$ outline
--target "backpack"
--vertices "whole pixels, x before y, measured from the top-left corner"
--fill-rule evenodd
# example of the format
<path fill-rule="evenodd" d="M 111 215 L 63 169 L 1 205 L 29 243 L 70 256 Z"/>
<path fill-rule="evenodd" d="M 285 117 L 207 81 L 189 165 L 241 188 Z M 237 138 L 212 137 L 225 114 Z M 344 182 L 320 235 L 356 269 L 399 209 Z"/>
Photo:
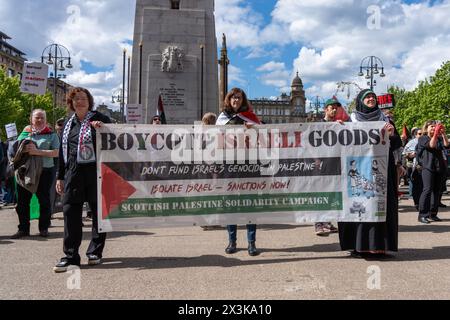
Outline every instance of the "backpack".
<path fill-rule="evenodd" d="M 8 145 L 7 154 L 6 174 L 6 178 L 9 178 L 14 177 L 14 173 L 16 169 L 14 165 L 14 164 L 13 160 L 17 152 L 20 142 L 19 140 L 15 140 L 13 141 L 9 141 Z"/>

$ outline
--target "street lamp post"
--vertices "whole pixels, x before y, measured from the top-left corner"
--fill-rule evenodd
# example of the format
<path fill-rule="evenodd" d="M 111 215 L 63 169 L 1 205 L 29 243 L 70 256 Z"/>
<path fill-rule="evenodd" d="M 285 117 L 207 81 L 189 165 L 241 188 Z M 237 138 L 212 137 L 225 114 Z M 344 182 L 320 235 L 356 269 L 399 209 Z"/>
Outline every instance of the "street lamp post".
<path fill-rule="evenodd" d="M 121 122 L 124 123 L 125 123 L 125 90 L 126 68 L 126 55 L 127 51 L 125 48 L 123 51 L 123 76 L 122 89 L 121 108 Z"/>
<path fill-rule="evenodd" d="M 350 99 L 351 93 L 351 88 L 352 86 L 356 88 L 360 91 L 362 91 L 362 89 L 357 83 L 353 82 L 347 82 L 341 81 L 337 83 L 337 88 L 334 95 L 336 96 L 337 95 L 339 90 L 341 90 L 343 93 L 346 89 L 347 91 L 347 99 Z"/>
<path fill-rule="evenodd" d="M 320 116 L 319 109 L 325 105 L 325 103 L 324 99 L 319 96 L 317 96 L 313 99 L 315 100 L 310 101 L 310 109 L 312 109 L 315 111 L 310 112 L 307 121 L 314 121 L 312 122 L 318 121 L 319 118 L 320 120 Z"/>
<path fill-rule="evenodd" d="M 71 62 L 71 58 L 69 50 L 65 46 L 57 44 L 52 44 L 43 49 L 41 57 L 41 62 L 46 64 L 54 66 L 54 75 L 53 73 L 54 78 L 53 99 L 53 125 L 56 121 L 55 116 L 56 103 L 57 97 L 57 87 L 58 71 L 65 71 L 65 68 L 69 69 L 73 68 Z M 64 66 L 64 61 L 67 61 L 66 65 Z M 47 59 L 45 63 L 43 59 Z"/>
<path fill-rule="evenodd" d="M 376 80 L 374 80 L 374 75 L 380 74 L 378 75 L 381 77 L 385 77 L 383 62 L 382 63 L 381 59 L 375 56 L 368 56 L 363 59 L 362 60 L 360 66 L 360 71 L 358 75 L 359 76 L 365 76 L 365 79 L 369 80 L 371 80 L 366 83 L 370 85 L 370 89 L 373 90 L 373 87 L 376 86 Z M 380 72 L 381 69 L 381 74 Z"/>
<path fill-rule="evenodd" d="M 325 102 L 324 103 L 324 99 L 319 96 L 316 96 L 314 101 L 312 102 L 311 102 L 310 106 L 314 108 L 316 116 L 317 115 L 319 114 L 319 109 L 324 106 Z"/>
<path fill-rule="evenodd" d="M 123 89 L 121 88 L 116 91 L 113 92 L 111 100 L 111 103 L 115 104 L 116 102 L 120 103 L 120 121 L 121 123 L 125 123 L 124 118 L 124 107 L 125 99 L 127 99 L 127 98 Z"/>
<path fill-rule="evenodd" d="M 128 56 L 128 61 L 127 78 L 127 104 L 129 104 L 130 90 L 130 78 L 131 62 L 131 58 L 132 57 Z"/>

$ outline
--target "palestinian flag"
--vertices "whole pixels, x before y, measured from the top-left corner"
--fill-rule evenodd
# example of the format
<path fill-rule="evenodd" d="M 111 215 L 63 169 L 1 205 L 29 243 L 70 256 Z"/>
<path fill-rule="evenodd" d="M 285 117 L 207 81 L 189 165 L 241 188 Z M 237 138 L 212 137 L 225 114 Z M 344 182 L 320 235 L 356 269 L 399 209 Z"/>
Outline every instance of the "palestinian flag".
<path fill-rule="evenodd" d="M 401 136 L 402 140 L 407 140 L 409 136 L 409 134 L 406 124 L 404 124 L 402 129 L 402 133 Z"/>
<path fill-rule="evenodd" d="M 156 114 L 157 115 L 159 116 L 161 120 L 161 124 L 167 124 L 164 111 L 163 103 L 162 98 L 160 93 L 158 101 L 158 105 L 157 109 Z"/>
<path fill-rule="evenodd" d="M 247 111 L 241 112 L 237 114 L 233 115 L 233 116 L 225 112 L 222 112 L 219 116 L 216 122 L 216 125 L 226 125 L 231 120 L 235 117 L 238 117 L 244 121 L 249 124 L 261 124 L 261 122 L 259 119 L 250 107 L 249 107 Z"/>

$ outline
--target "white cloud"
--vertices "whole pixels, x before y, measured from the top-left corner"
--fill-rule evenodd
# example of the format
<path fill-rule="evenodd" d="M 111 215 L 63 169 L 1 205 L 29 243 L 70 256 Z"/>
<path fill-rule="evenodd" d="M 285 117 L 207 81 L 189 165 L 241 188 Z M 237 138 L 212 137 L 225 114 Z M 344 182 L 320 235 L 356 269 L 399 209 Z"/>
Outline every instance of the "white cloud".
<path fill-rule="evenodd" d="M 75 85 L 89 88 L 90 87 L 96 87 L 103 84 L 108 82 L 115 77 L 113 72 L 100 72 L 92 74 L 88 74 L 84 71 L 78 71 L 71 74 L 67 77 L 68 82 L 75 84 Z"/>
<path fill-rule="evenodd" d="M 433 74 L 443 61 L 449 60 L 450 43 L 449 39 L 450 29 L 450 20 L 447 15 L 450 10 L 450 0 L 438 2 L 431 6 L 429 2 L 408 5 L 399 1 L 377 1 L 381 10 L 381 30 L 370 30 L 367 26 L 368 14 L 366 10 L 374 1 L 309 1 L 279 0 L 272 14 L 272 24 L 284 29 L 293 42 L 301 42 L 303 46 L 293 63 L 294 69 L 299 69 L 305 82 L 310 84 L 306 94 L 318 94 L 327 96 L 331 94 L 333 83 L 340 81 L 357 81 L 362 87 L 367 87 L 365 79 L 356 77 L 362 57 L 374 54 L 384 61 L 386 78 L 377 78 L 378 84 L 376 90 L 380 93 L 385 92 L 388 85 L 395 84 L 408 89 L 414 88 L 419 81 Z"/>
<path fill-rule="evenodd" d="M 298 58 L 294 60 L 294 69 L 299 70 L 303 76 L 308 81 L 330 79 L 336 80 L 341 79 L 342 75 L 355 67 L 350 61 L 350 57 L 347 49 L 339 46 L 333 46 L 325 49 L 321 52 L 317 52 L 316 49 L 310 49 L 303 47 L 300 51 Z"/>
<path fill-rule="evenodd" d="M 59 43 L 63 44 L 75 52 L 79 53 L 81 59 L 89 61 L 94 65 L 102 67 L 110 65 L 116 61 L 116 57 L 121 54 L 124 43 L 128 40 L 132 40 L 133 32 L 134 8 L 133 1 L 127 0 L 122 3 L 117 0 L 113 1 L 107 0 L 87 1 L 77 0 L 71 5 L 79 9 L 74 13 L 70 13 L 64 23 L 58 28 L 50 30 L 50 38 Z"/>
<path fill-rule="evenodd" d="M 263 73 L 263 75 L 259 77 L 263 84 L 279 88 L 283 88 L 287 86 L 289 77 L 290 77 L 290 72 L 287 71 L 284 63 L 271 61 L 256 69 L 258 71 Z"/>
<path fill-rule="evenodd" d="M 246 0 L 216 0 L 216 31 L 219 39 L 226 32 L 229 50 L 237 57 L 230 68 L 230 81 L 241 86 L 249 86 L 247 76 L 256 70 L 260 73 L 258 80 L 263 84 L 286 92 L 295 71 L 299 70 L 305 85 L 307 95 L 331 96 L 338 81 L 354 81 L 365 87 L 366 80 L 357 77 L 361 60 L 364 56 L 375 55 L 383 60 L 387 77 L 383 79 L 378 78 L 377 92 L 385 92 L 388 85 L 393 84 L 410 89 L 416 86 L 419 81 L 433 74 L 442 62 L 450 59 L 450 18 L 450 0 L 436 1 L 424 1 L 411 5 L 399 0 L 278 0 L 271 13 L 271 23 L 265 22 L 257 7 Z M 43 49 L 46 45 L 55 42 L 66 45 L 72 53 L 74 70 L 66 74 L 73 84 L 90 86 L 98 102 L 109 102 L 113 89 L 121 86 L 121 56 L 124 43 L 133 40 L 135 0 L 61 0 L 56 6 L 54 0 L 24 1 L 0 0 L 0 18 L 2 31 L 13 37 L 10 43 L 26 52 L 29 60 L 39 60 Z M 381 8 L 381 29 L 371 30 L 367 27 L 368 14 L 367 8 L 375 4 Z M 97 68 L 89 74 L 80 68 L 80 61 L 86 61 Z M 299 46 L 298 54 L 284 51 Z M 256 63 L 245 63 L 253 59 L 262 66 L 251 69 Z M 20 24 L 16 13 L 20 11 Z"/>
<path fill-rule="evenodd" d="M 230 64 L 228 69 L 229 73 L 228 78 L 229 76 L 229 82 L 231 83 L 235 83 L 242 86 L 247 84 L 247 80 L 244 77 L 242 70 L 235 66 L 231 64 Z"/>
<path fill-rule="evenodd" d="M 216 0 L 215 5 L 215 11 L 217 38 L 221 38 L 222 33 L 226 33 L 228 46 L 232 49 L 234 48 L 259 47 L 259 36 L 260 26 L 262 23 L 262 19 L 261 15 L 252 10 L 252 8 L 246 4 L 246 1 L 242 0 Z"/>
<path fill-rule="evenodd" d="M 13 38 L 11 43 L 26 53 L 29 60 L 40 61 L 43 48 L 50 44 L 57 43 L 63 45 L 68 48 L 71 53 L 74 69 L 65 71 L 67 76 L 66 81 L 74 86 L 84 86 L 91 90 L 97 103 L 107 103 L 111 100 L 112 88 L 121 86 L 122 72 L 122 51 L 124 47 L 131 53 L 131 46 L 124 43 L 133 40 L 135 1 L 131 0 L 98 0 L 94 1 L 78 0 L 68 0 L 58 1 L 56 6 L 54 1 L 46 0 L 34 1 L 28 0 L 22 1 L 0 0 L 0 21 L 2 21 L 2 30 Z M 92 71 L 88 74 L 86 70 L 81 70 L 81 61 L 88 62 L 101 71 Z M 20 24 L 17 20 L 17 12 L 20 12 Z M 3 29 L 4 24 L 7 30 Z"/>
<path fill-rule="evenodd" d="M 284 63 L 278 62 L 270 61 L 257 69 L 257 71 L 263 72 L 266 71 L 274 71 L 285 70 L 285 68 L 286 68 Z"/>

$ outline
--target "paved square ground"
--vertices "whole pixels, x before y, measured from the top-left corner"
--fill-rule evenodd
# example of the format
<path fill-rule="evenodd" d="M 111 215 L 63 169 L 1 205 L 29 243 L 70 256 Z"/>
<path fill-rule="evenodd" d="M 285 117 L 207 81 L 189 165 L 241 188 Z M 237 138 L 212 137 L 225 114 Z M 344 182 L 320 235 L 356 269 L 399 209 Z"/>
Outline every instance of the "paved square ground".
<path fill-rule="evenodd" d="M 15 232 L 18 221 L 14 208 L 0 210 L 0 299 L 234 299 L 272 299 L 279 300 L 324 299 L 450 299 L 450 208 L 443 209 L 439 215 L 445 221 L 428 225 L 419 224 L 411 200 L 401 199 L 400 204 L 400 227 L 399 234 L 400 250 L 394 259 L 385 261 L 372 261 L 350 258 L 347 252 L 340 252 L 337 233 L 324 238 L 316 236 L 312 225 L 259 225 L 257 235 L 257 246 L 262 252 L 258 257 L 250 257 L 246 252 L 246 229 L 239 228 L 238 245 L 241 250 L 233 255 L 226 255 L 224 251 L 227 243 L 227 230 L 204 231 L 199 227 L 148 229 L 108 234 L 103 265 L 88 268 L 86 257 L 82 255 L 82 266 L 80 272 L 53 274 L 52 267 L 63 256 L 62 247 L 63 225 L 62 214 L 52 221 L 51 235 L 48 239 L 38 238 L 37 221 L 32 222 L 31 237 L 19 240 L 8 239 Z M 85 253 L 90 235 L 90 222 L 85 222 L 84 237 L 80 253 Z M 450 206 L 450 196 L 446 195 L 443 202 Z"/>

